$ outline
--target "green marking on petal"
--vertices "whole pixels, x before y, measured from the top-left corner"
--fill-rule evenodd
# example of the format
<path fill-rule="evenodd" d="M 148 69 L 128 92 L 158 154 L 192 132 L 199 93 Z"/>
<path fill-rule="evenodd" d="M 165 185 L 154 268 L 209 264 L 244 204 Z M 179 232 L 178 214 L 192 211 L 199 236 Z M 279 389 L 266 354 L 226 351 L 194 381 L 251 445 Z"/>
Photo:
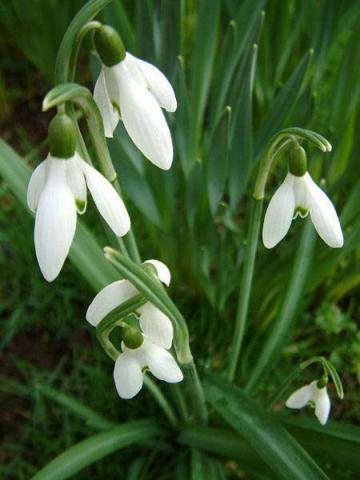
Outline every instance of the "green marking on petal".
<path fill-rule="evenodd" d="M 120 107 L 115 101 L 111 101 L 112 107 L 113 105 L 114 110 L 116 110 L 120 118 L 121 118 L 121 112 Z"/>
<path fill-rule="evenodd" d="M 309 213 L 309 209 L 306 208 L 301 206 L 297 206 L 295 210 L 293 219 L 296 219 L 299 215 L 301 218 L 305 218 L 307 217 Z"/>
<path fill-rule="evenodd" d="M 75 199 L 76 208 L 78 213 L 81 214 L 85 213 L 86 207 L 86 201 L 79 199 Z"/>

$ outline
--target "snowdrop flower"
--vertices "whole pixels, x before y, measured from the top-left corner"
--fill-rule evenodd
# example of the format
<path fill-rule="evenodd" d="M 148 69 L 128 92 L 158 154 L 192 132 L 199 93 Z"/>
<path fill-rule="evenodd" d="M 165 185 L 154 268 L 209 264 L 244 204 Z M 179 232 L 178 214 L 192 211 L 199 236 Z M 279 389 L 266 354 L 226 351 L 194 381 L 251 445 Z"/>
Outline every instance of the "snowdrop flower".
<path fill-rule="evenodd" d="M 126 341 L 123 335 L 122 350 L 115 363 L 114 378 L 116 388 L 120 397 L 126 399 L 132 398 L 141 390 L 143 383 L 143 369 L 148 368 L 153 375 L 159 379 L 171 383 L 177 383 L 183 379 L 183 375 L 175 360 L 168 350 L 171 348 L 173 337 L 173 327 L 170 319 L 151 303 L 147 302 L 139 310 L 140 314 L 139 321 L 141 337 L 140 342 L 134 345 Z M 97 294 L 87 310 L 86 318 L 89 323 L 96 327 L 104 317 L 114 309 L 138 293 L 135 287 L 127 280 L 122 279 L 114 282 L 107 286 Z M 166 265 L 156 260 L 149 260 L 145 262 L 154 266 L 160 280 L 168 286 L 170 282 L 170 272 Z"/>
<path fill-rule="evenodd" d="M 133 142 L 146 157 L 159 168 L 167 170 L 171 167 L 173 155 L 173 148 L 171 136 L 162 108 L 172 113 L 178 108 L 173 88 L 162 72 L 153 65 L 125 52 L 118 34 L 110 27 L 105 26 L 96 35 L 95 40 L 97 49 L 103 63 L 101 72 L 96 83 L 94 91 L 94 99 L 97 104 L 102 115 L 106 136 L 111 137 L 121 117 L 125 128 Z"/>
<path fill-rule="evenodd" d="M 330 411 L 330 400 L 328 395 L 326 386 L 319 388 L 317 380 L 297 390 L 290 396 L 286 402 L 286 407 L 294 409 L 300 409 L 304 407 L 309 404 L 315 407 L 315 414 L 321 424 L 324 425 L 326 424 Z"/>
<path fill-rule="evenodd" d="M 283 239 L 289 230 L 293 219 L 299 216 L 304 219 L 309 213 L 314 226 L 320 236 L 326 244 L 333 248 L 339 248 L 343 246 L 343 235 L 340 223 L 335 209 L 332 203 L 325 193 L 319 188 L 305 169 L 299 169 L 290 163 L 290 170 L 282 184 L 274 194 L 269 204 L 265 215 L 262 235 L 264 244 L 266 248 L 273 248 Z"/>
<path fill-rule="evenodd" d="M 130 229 L 130 219 L 123 201 L 109 182 L 95 169 L 89 165 L 74 151 L 67 145 L 69 157 L 52 146 L 51 133 L 53 129 L 49 128 L 50 151 L 57 152 L 57 156 L 51 153 L 47 157 L 34 171 L 29 182 L 27 194 L 27 202 L 30 209 L 36 214 L 34 235 L 36 255 L 42 273 L 46 280 L 51 282 L 58 276 L 70 249 L 76 229 L 77 213 L 85 213 L 87 198 L 87 186 L 101 215 L 117 236 L 124 236 Z M 56 117 L 52 126 L 64 122 Z M 62 125 L 59 131 L 63 130 Z"/>

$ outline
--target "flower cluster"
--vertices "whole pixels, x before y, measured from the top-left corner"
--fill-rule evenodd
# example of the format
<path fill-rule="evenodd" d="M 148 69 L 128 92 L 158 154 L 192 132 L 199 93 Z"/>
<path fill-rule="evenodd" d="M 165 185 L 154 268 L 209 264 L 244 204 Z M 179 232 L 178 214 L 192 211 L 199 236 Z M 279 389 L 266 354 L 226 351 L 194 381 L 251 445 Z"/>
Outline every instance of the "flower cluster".
<path fill-rule="evenodd" d="M 132 398 L 141 390 L 143 383 L 143 371 L 148 368 L 155 377 L 169 383 L 177 383 L 183 379 L 182 373 L 175 360 L 169 351 L 172 345 L 173 337 L 173 327 L 170 319 L 151 303 L 147 302 L 139 309 L 140 345 L 127 343 L 124 335 L 121 347 L 122 351 L 116 359 L 114 370 L 114 379 L 117 391 L 120 397 L 126 399 Z M 114 309 L 139 293 L 133 285 L 127 280 L 121 280 L 111 283 L 98 293 L 87 310 L 86 317 L 89 323 L 95 327 Z M 157 260 L 148 260 L 143 264 L 150 264 L 155 267 L 159 280 L 167 286 L 170 284 L 170 272 L 165 264 Z"/>

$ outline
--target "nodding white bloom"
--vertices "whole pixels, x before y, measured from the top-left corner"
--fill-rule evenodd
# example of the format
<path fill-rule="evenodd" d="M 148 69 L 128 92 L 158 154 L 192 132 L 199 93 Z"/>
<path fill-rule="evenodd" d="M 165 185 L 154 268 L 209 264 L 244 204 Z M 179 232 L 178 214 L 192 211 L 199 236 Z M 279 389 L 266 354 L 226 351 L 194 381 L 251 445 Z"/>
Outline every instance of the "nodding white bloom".
<path fill-rule="evenodd" d="M 177 104 L 173 88 L 162 72 L 151 64 L 126 53 L 125 59 L 112 66 L 103 65 L 94 90 L 94 99 L 98 106 L 103 119 L 106 137 L 112 137 L 118 121 L 122 119 L 124 126 L 133 142 L 146 157 L 159 168 L 167 170 L 171 167 L 173 156 L 173 148 L 171 134 L 161 108 L 173 113 L 177 108 Z"/>
<path fill-rule="evenodd" d="M 309 384 L 297 390 L 290 396 L 286 402 L 286 407 L 294 409 L 301 409 L 307 405 L 315 406 L 315 414 L 321 424 L 325 425 L 328 419 L 329 414 L 331 405 L 326 386 L 322 388 L 318 388 L 318 381 L 316 380 Z"/>
<path fill-rule="evenodd" d="M 89 165 L 75 152 L 71 158 L 67 159 L 54 157 L 50 154 L 34 171 L 30 179 L 27 194 L 27 202 L 30 209 L 36 214 L 34 235 L 36 254 L 41 271 L 46 280 L 52 282 L 58 275 L 68 254 L 76 230 L 77 212 L 81 214 L 85 212 L 87 201 L 87 186 L 101 215 L 117 236 L 124 236 L 130 229 L 130 219 L 123 201 L 110 183 L 94 168 Z"/>
<path fill-rule="evenodd" d="M 173 338 L 173 327 L 170 319 L 151 303 L 147 302 L 139 310 L 140 315 L 139 321 L 143 342 L 139 348 L 130 349 L 122 342 L 122 351 L 115 362 L 114 377 L 116 388 L 120 397 L 126 399 L 132 398 L 141 390 L 143 383 L 143 369 L 148 368 L 153 375 L 159 379 L 171 383 L 177 383 L 183 379 L 183 375 L 175 360 L 169 351 L 171 347 Z M 89 307 L 86 314 L 86 318 L 89 323 L 96 327 L 104 317 L 114 309 L 138 293 L 137 289 L 127 280 L 122 279 L 114 282 L 107 286 L 96 295 Z M 170 282 L 170 272 L 167 266 L 158 260 L 149 260 L 143 263 L 149 263 L 154 266 L 161 281 L 168 286 Z"/>
<path fill-rule="evenodd" d="M 308 171 L 302 176 L 296 176 L 289 172 L 281 186 L 277 190 L 273 196 L 269 204 L 265 215 L 262 235 L 264 244 L 266 248 L 272 248 L 278 244 L 285 236 L 289 230 L 293 219 L 299 216 L 303 218 L 310 212 L 310 216 L 315 228 L 320 236 L 326 244 L 333 248 L 339 248 L 343 246 L 343 235 L 340 223 L 335 209 L 332 203 L 325 193 L 320 189 L 312 179 Z"/>

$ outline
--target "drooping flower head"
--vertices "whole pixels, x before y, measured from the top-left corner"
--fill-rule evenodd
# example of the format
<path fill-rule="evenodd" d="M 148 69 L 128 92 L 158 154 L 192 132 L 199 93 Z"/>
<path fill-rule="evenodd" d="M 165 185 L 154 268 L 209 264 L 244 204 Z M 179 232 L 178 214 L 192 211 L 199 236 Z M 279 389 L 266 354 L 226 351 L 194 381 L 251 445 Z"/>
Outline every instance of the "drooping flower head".
<path fill-rule="evenodd" d="M 49 283 L 57 277 L 65 261 L 72 243 L 76 229 L 77 213 L 81 214 L 85 212 L 87 203 L 87 186 L 90 191 L 98 210 L 104 219 L 117 236 L 124 236 L 130 229 L 130 219 L 123 201 L 112 186 L 97 170 L 86 163 L 75 150 L 75 133 L 72 141 L 72 121 L 65 115 L 57 115 L 52 121 L 49 128 L 50 154 L 34 171 L 29 182 L 27 194 L 27 202 L 30 209 L 36 214 L 34 235 L 36 255 L 42 274 Z"/>
<path fill-rule="evenodd" d="M 125 399 L 133 398 L 141 389 L 143 384 L 143 375 L 144 369 L 148 369 L 158 379 L 171 383 L 177 383 L 183 379 L 183 375 L 175 360 L 169 351 L 171 347 L 173 338 L 173 327 L 170 319 L 151 303 L 147 302 L 139 310 L 139 329 L 136 335 L 136 341 L 133 345 L 133 336 L 129 344 L 124 337 L 121 347 L 122 351 L 116 359 L 114 370 L 114 380 L 119 396 Z M 86 318 L 91 325 L 97 326 L 106 315 L 124 302 L 138 294 L 136 288 L 127 280 L 119 280 L 108 285 L 95 296 L 86 313 Z M 170 272 L 166 265 L 157 260 L 147 260 L 145 264 L 151 264 L 155 268 L 160 281 L 168 286 L 170 282 Z"/>
<path fill-rule="evenodd" d="M 264 244 L 266 248 L 273 248 L 285 237 L 290 228 L 293 219 L 299 217 L 304 218 L 309 214 L 316 230 L 323 241 L 333 248 L 339 248 L 343 246 L 343 235 L 340 223 L 335 209 L 332 203 L 325 193 L 318 187 L 312 179 L 306 168 L 306 156 L 299 169 L 299 156 L 306 155 L 303 148 L 299 147 L 298 151 L 292 152 L 292 156 L 290 159 L 290 169 L 284 181 L 273 196 L 269 204 L 265 215 L 262 235 Z"/>
<path fill-rule="evenodd" d="M 124 50 L 118 43 L 119 37 L 111 27 L 104 26 L 96 35 L 96 43 L 97 49 L 103 63 L 102 68 L 94 89 L 94 99 L 98 106 L 103 119 L 106 137 L 111 137 L 120 119 L 133 142 L 150 161 L 160 168 L 166 170 L 171 167 L 173 156 L 173 148 L 171 135 L 162 108 L 172 113 L 178 108 L 173 88 L 162 72 L 151 64 L 137 58 Z"/>
<path fill-rule="evenodd" d="M 308 385 L 304 386 L 297 390 L 287 399 L 286 404 L 287 407 L 293 409 L 301 409 L 307 405 L 313 406 L 315 409 L 315 414 L 321 424 L 325 425 L 329 416 L 331 405 L 326 385 L 319 387 L 319 381 L 315 380 Z"/>

